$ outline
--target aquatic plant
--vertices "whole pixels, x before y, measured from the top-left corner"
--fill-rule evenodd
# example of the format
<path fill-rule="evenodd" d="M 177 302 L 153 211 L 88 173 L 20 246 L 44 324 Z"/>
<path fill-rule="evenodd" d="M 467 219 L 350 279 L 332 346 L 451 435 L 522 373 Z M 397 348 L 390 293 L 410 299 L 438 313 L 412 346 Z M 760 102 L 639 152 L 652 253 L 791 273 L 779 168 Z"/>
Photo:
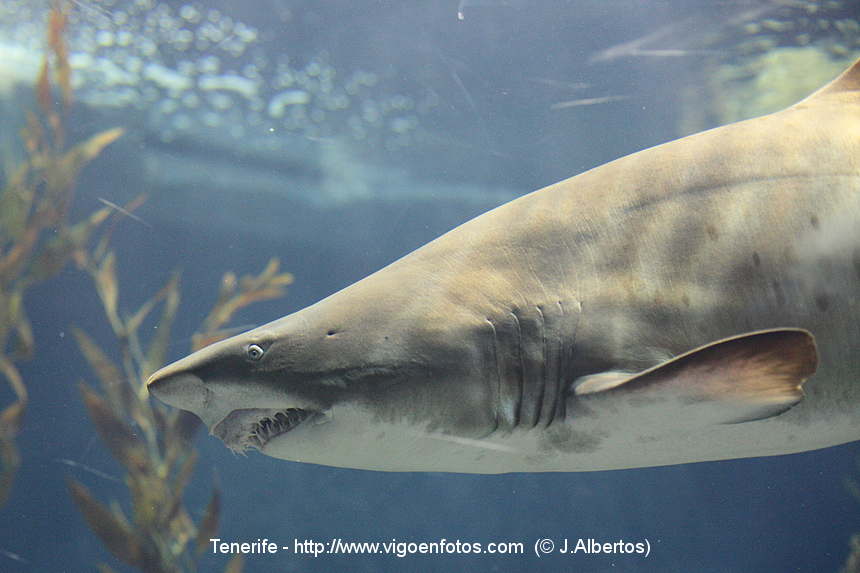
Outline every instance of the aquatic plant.
<path fill-rule="evenodd" d="M 16 365 L 17 361 L 31 357 L 34 349 L 33 333 L 25 309 L 24 297 L 30 287 L 55 275 L 89 243 L 91 235 L 108 217 L 110 210 L 105 208 L 74 224 L 68 224 L 67 216 L 78 174 L 83 167 L 99 155 L 103 149 L 122 134 L 120 129 L 108 130 L 70 148 L 65 147 L 64 120 L 73 101 L 67 49 L 64 38 L 67 14 L 59 5 L 49 15 L 46 53 L 36 85 L 37 110 L 27 113 L 27 122 L 21 134 L 27 158 L 21 165 L 7 169 L 4 185 L 0 193 L 0 374 L 12 389 L 14 400 L 0 411 L 0 507 L 8 498 L 21 459 L 14 441 L 21 428 L 28 400 L 25 382 Z"/>
<path fill-rule="evenodd" d="M 856 573 L 860 572 L 860 533 L 852 535 L 850 542 L 850 552 L 848 558 L 839 573 Z"/>
<path fill-rule="evenodd" d="M 111 236 L 122 216 L 130 214 L 143 202 L 142 196 L 124 207 L 106 206 L 74 225 L 66 221 L 78 172 L 123 133 L 119 129 L 108 130 L 66 149 L 64 124 L 73 100 L 69 58 L 65 38 L 68 16 L 64 4 L 56 3 L 48 16 L 48 48 L 36 86 L 37 111 L 29 113 L 21 136 L 27 156 L 24 164 L 8 169 L 0 198 L 0 372 L 12 389 L 15 400 L 0 411 L 0 504 L 7 499 L 20 459 L 14 440 L 22 423 L 28 399 L 26 385 L 14 362 L 33 355 L 34 338 L 23 304 L 27 289 L 59 272 L 70 260 L 91 276 L 120 349 L 119 365 L 84 331 L 74 330 L 77 343 L 100 381 L 99 391 L 81 383 L 83 401 L 100 437 L 126 470 L 125 482 L 130 494 L 132 512 L 129 520 L 118 504 L 104 505 L 81 483 L 69 479 L 69 491 L 93 531 L 120 560 L 148 573 L 191 571 L 204 544 L 217 529 L 221 496 L 215 488 L 202 518 L 196 523 L 183 506 L 182 496 L 191 476 L 197 456 L 190 441 L 199 423 L 192 415 L 151 405 L 144 384 L 147 375 L 164 362 L 170 330 L 179 302 L 179 277 L 175 272 L 161 290 L 129 317 L 120 312 L 115 253 L 109 247 Z M 278 270 L 278 262 L 273 259 L 260 275 L 239 280 L 231 273 L 225 274 L 219 298 L 195 341 L 196 347 L 219 338 L 219 331 L 237 310 L 256 301 L 280 296 L 293 277 Z M 137 334 L 159 303 L 163 308 L 156 329 L 145 348 Z M 227 566 L 228 573 L 240 573 L 243 564 L 236 558 Z M 102 563 L 98 568 L 104 573 L 114 570 Z"/>
<path fill-rule="evenodd" d="M 851 537 L 849 543 L 849 553 L 843 566 L 840 570 L 840 573 L 860 573 L 860 533 L 854 533 Z M 849 494 L 858 502 L 860 502 L 860 482 L 854 477 L 845 477 L 844 484 Z M 860 460 L 857 460 L 858 469 L 860 469 Z"/>
<path fill-rule="evenodd" d="M 131 517 L 117 504 L 105 505 L 97 500 L 84 485 L 70 479 L 68 483 L 72 497 L 92 530 L 118 559 L 147 573 L 170 573 L 195 570 L 197 558 L 218 528 L 221 495 L 215 487 L 202 518 L 196 522 L 184 507 L 183 498 L 197 458 L 191 441 L 200 421 L 190 413 L 165 407 L 150 401 L 145 385 L 147 377 L 165 361 L 171 328 L 179 306 L 179 275 L 175 272 L 159 291 L 128 317 L 117 311 L 120 290 L 116 272 L 116 257 L 104 238 L 80 263 L 93 279 L 108 321 L 120 348 L 120 362 L 114 362 L 94 340 L 81 330 L 74 331 L 77 343 L 100 383 L 99 391 L 81 383 L 80 390 L 89 415 L 105 445 L 126 471 L 125 482 L 130 497 Z M 279 272 L 278 259 L 272 259 L 260 274 L 239 279 L 232 273 L 224 274 L 218 299 L 200 329 L 192 338 L 192 351 L 227 336 L 222 328 L 238 310 L 257 301 L 280 297 L 292 279 L 291 274 Z M 163 309 L 145 345 L 139 333 L 150 315 L 160 304 Z M 231 573 L 240 573 L 242 561 L 236 557 L 225 569 Z M 99 569 L 105 573 L 113 570 L 103 563 Z"/>

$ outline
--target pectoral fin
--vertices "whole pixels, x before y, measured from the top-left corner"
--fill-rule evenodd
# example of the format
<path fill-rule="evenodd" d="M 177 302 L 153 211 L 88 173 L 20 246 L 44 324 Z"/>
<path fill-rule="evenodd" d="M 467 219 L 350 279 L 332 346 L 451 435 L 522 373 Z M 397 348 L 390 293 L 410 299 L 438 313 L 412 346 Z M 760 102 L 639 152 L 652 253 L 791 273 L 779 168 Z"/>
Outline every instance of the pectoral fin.
<path fill-rule="evenodd" d="M 674 426 L 699 426 L 718 423 L 735 423 L 763 419 L 780 414 L 798 403 L 803 397 L 802 384 L 815 372 L 818 360 L 814 337 L 808 331 L 800 329 L 778 329 L 748 333 L 717 341 L 690 351 L 640 373 L 605 372 L 584 377 L 574 382 L 574 395 L 591 408 L 608 409 L 647 423 L 662 423 Z"/>

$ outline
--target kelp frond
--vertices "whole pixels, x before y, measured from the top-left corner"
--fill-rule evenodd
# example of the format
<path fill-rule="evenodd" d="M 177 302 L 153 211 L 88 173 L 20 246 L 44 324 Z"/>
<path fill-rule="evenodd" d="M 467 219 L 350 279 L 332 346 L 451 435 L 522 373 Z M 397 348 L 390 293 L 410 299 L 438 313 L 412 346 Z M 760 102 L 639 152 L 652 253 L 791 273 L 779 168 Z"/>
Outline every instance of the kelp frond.
<path fill-rule="evenodd" d="M 202 332 L 194 335 L 192 348 L 196 350 L 224 338 L 223 326 L 230 320 L 236 311 L 252 303 L 281 297 L 285 293 L 284 288 L 293 282 L 293 276 L 289 273 L 279 273 L 280 264 L 278 258 L 271 258 L 261 273 L 257 276 L 247 275 L 238 280 L 233 272 L 228 272 L 222 277 L 219 295 L 216 303 L 204 321 Z"/>
<path fill-rule="evenodd" d="M 117 257 L 113 251 L 101 244 L 81 259 L 82 266 L 92 278 L 119 347 L 120 361 L 114 361 L 89 335 L 78 329 L 73 331 L 79 347 L 98 379 L 100 391 L 81 384 L 81 393 L 91 419 L 107 448 L 126 471 L 125 480 L 130 499 L 129 517 L 118 506 L 110 510 L 86 492 L 78 482 L 70 481 L 70 492 L 90 527 L 117 558 L 148 573 L 192 571 L 202 551 L 217 531 L 220 513 L 220 491 L 215 487 L 200 520 L 194 520 L 184 506 L 183 499 L 197 459 L 191 440 L 200 422 L 194 415 L 150 402 L 144 381 L 154 369 L 164 363 L 171 330 L 180 302 L 178 273 L 171 275 L 163 287 L 133 313 L 127 316 L 117 310 L 121 291 L 117 276 Z M 226 273 L 218 299 L 193 341 L 214 341 L 221 337 L 223 326 L 237 310 L 254 302 L 281 296 L 292 278 L 287 274 L 278 272 L 279 262 L 273 259 L 259 275 L 245 277 L 237 281 L 232 273 Z M 140 335 L 141 327 L 159 306 L 162 310 L 151 331 L 155 333 L 146 340 Z M 232 560 L 226 571 L 241 573 L 242 560 Z"/>
<path fill-rule="evenodd" d="M 55 275 L 87 248 L 93 234 L 111 213 L 109 209 L 101 209 L 74 225 L 66 220 L 77 178 L 82 168 L 122 135 L 121 129 L 108 130 L 70 148 L 65 147 L 64 119 L 72 103 L 70 68 L 64 34 L 68 19 L 64 5 L 57 3 L 49 13 L 47 49 L 36 85 L 36 111 L 27 112 L 27 122 L 20 134 L 27 158 L 23 163 L 10 169 L 0 194 L 0 377 L 13 391 L 14 401 L 0 409 L 0 507 L 8 498 L 21 459 L 14 442 L 23 422 L 28 400 L 26 386 L 15 362 L 32 356 L 35 343 L 31 326 L 24 307 L 24 296 L 30 287 Z"/>

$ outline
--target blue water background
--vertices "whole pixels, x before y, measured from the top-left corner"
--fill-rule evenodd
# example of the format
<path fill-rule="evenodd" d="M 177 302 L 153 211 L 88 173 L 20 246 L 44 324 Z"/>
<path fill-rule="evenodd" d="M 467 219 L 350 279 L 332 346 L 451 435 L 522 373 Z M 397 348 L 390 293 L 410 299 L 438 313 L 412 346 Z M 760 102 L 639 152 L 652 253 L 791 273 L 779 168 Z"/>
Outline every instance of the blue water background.
<path fill-rule="evenodd" d="M 860 530 L 860 507 L 843 486 L 845 478 L 857 475 L 857 444 L 792 456 L 607 472 L 487 476 L 422 473 L 379 473 L 296 464 L 258 455 L 236 456 L 202 431 L 198 438 L 200 462 L 186 501 L 196 516 L 203 510 L 213 481 L 223 490 L 222 538 L 235 541 L 268 538 L 290 545 L 293 539 L 377 541 L 521 541 L 527 549 L 524 556 L 297 557 L 290 554 L 248 557 L 245 571 L 259 571 L 837 571 L 847 555 L 849 535 Z M 278 48 L 330 49 L 339 65 L 431 71 L 421 81 L 433 81 L 443 104 L 427 118 L 433 131 L 451 142 L 425 158 L 420 148 L 379 155 L 431 182 L 459 180 L 526 192 L 625 154 L 678 136 L 679 92 L 701 63 L 701 58 L 638 58 L 588 65 L 589 56 L 615 44 L 636 38 L 667 22 L 696 17 L 691 26 L 709 26 L 712 2 L 551 2 L 467 2 L 464 21 L 457 20 L 457 2 L 339 2 L 318 11 L 318 28 L 291 29 Z M 287 187 L 283 197 L 218 195 L 196 205 L 175 192 L 153 196 L 138 213 L 151 227 L 127 221 L 116 236 L 124 308 L 133 309 L 161 286 L 172 269 L 182 268 L 183 304 L 170 349 L 172 358 L 183 356 L 194 331 L 214 299 L 223 271 L 256 272 L 275 255 L 297 279 L 285 299 L 256 305 L 234 322 L 260 324 L 306 306 L 364 276 L 477 214 L 484 207 L 448 201 L 435 210 L 432 197 L 394 202 L 372 200 L 321 209 L 290 199 Z M 124 486 L 57 462 L 67 458 L 119 477 L 123 473 L 98 440 L 82 405 L 75 383 L 93 380 L 69 333 L 75 324 L 103 342 L 112 339 L 90 282 L 71 267 L 60 276 L 31 290 L 27 301 L 38 345 L 36 358 L 22 367 L 32 398 L 19 443 L 24 460 L 11 501 L 0 515 L 0 549 L 21 555 L 27 564 L 0 555 L 0 571 L 92 571 L 100 560 L 125 571 L 90 532 L 66 493 L 66 476 L 82 481 L 102 499 L 126 500 Z M 135 155 L 146 150 L 147 139 L 131 130 L 125 142 L 109 150 L 82 176 L 76 214 L 98 209 L 97 196 L 121 203 L 146 188 L 136 175 Z M 532 543 L 541 538 L 650 539 L 651 556 L 534 556 Z M 553 101 L 605 95 L 631 96 L 627 100 L 562 112 L 549 110 Z M 264 28 L 272 2 L 252 3 L 223 10 Z M 590 84 L 590 89 L 570 95 L 553 93 L 535 77 Z M 171 209 L 213 214 L 185 225 L 168 214 Z M 222 571 L 226 557 L 206 555 L 200 571 Z M 91 133 L 96 120 L 74 125 L 74 133 Z M 294 3 L 295 10 L 312 10 L 306 4 Z"/>

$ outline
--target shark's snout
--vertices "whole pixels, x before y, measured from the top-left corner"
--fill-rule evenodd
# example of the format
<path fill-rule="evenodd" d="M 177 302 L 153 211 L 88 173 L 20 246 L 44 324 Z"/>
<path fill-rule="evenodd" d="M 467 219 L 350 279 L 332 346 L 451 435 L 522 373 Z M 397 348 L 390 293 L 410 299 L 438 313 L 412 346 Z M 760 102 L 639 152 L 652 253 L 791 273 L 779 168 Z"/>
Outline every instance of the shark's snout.
<path fill-rule="evenodd" d="M 168 405 L 193 412 L 200 417 L 210 404 L 212 391 L 207 385 L 200 373 L 219 359 L 226 347 L 224 340 L 220 342 L 210 345 L 164 367 L 152 374 L 147 381 L 147 387 L 151 395 Z"/>
<path fill-rule="evenodd" d="M 190 411 L 198 411 L 205 406 L 207 395 L 209 391 L 200 377 L 188 371 L 176 371 L 169 366 L 154 373 L 147 381 L 147 387 L 150 393 L 159 400 L 171 406 Z"/>

